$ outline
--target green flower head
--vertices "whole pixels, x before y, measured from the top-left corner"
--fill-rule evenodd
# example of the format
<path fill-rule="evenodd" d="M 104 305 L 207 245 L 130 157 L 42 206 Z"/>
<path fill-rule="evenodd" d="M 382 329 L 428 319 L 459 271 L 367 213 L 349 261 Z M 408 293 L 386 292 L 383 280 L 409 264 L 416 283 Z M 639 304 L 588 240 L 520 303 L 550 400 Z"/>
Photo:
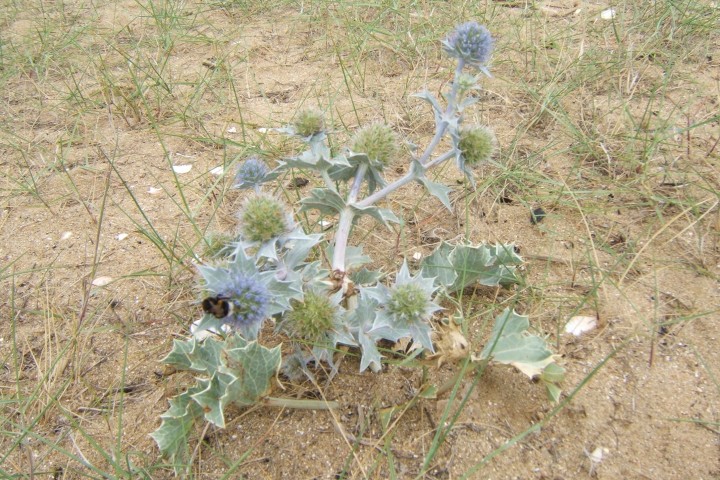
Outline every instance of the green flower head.
<path fill-rule="evenodd" d="M 433 302 L 433 296 L 437 288 L 434 284 L 434 278 L 426 278 L 419 273 L 415 276 L 411 276 L 406 262 L 404 262 L 396 278 L 394 285 L 388 286 L 379 284 L 375 287 L 362 289 L 362 294 L 386 307 L 378 313 L 378 321 L 374 324 L 373 328 L 382 333 L 383 338 L 394 340 L 404 337 L 410 337 L 430 351 L 434 351 L 431 336 L 432 328 L 430 321 L 433 314 L 442 308 Z"/>
<path fill-rule="evenodd" d="M 387 166 L 395 157 L 399 152 L 397 136 L 388 125 L 380 123 L 375 123 L 362 128 L 357 131 L 351 142 L 351 150 L 355 153 L 365 153 L 371 162 L 377 162 L 383 167 Z"/>
<path fill-rule="evenodd" d="M 338 314 L 338 306 L 326 295 L 313 291 L 305 292 L 303 301 L 296 301 L 292 303 L 292 310 L 286 313 L 283 328 L 292 337 L 302 339 L 314 344 L 325 344 L 337 322 Z"/>
<path fill-rule="evenodd" d="M 474 127 L 461 128 L 458 146 L 462 156 L 467 164 L 471 166 L 476 166 L 489 160 L 495 152 L 496 148 L 496 139 L 494 134 L 489 128 L 482 126 L 474 126 Z"/>
<path fill-rule="evenodd" d="M 300 111 L 292 124 L 295 134 L 306 139 L 324 131 L 325 129 L 323 114 L 317 110 L 311 109 Z"/>
<path fill-rule="evenodd" d="M 242 236 L 247 240 L 254 242 L 266 242 L 278 237 L 288 232 L 291 228 L 292 224 L 291 217 L 286 210 L 284 205 L 278 200 L 270 196 L 260 195 L 249 198 L 239 213 Z"/>

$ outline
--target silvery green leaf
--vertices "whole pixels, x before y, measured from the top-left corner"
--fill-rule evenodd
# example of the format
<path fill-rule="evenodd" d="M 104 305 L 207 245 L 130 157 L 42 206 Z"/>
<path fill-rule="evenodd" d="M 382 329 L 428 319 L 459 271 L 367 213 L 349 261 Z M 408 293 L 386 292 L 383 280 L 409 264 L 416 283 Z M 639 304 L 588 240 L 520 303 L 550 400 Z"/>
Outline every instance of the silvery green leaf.
<path fill-rule="evenodd" d="M 421 269 L 424 275 L 428 277 L 435 277 L 436 284 L 443 286 L 447 288 L 455 282 L 457 274 L 450 260 L 453 246 L 443 241 L 438 248 L 429 256 L 424 258 L 421 263 Z"/>
<path fill-rule="evenodd" d="M 540 377 L 541 381 L 544 383 L 549 400 L 556 403 L 560 400 L 561 390 L 556 384 L 564 380 L 565 369 L 555 363 L 550 363 L 543 371 Z"/>
<path fill-rule="evenodd" d="M 228 270 L 224 268 L 205 265 L 199 265 L 198 269 L 205 281 L 207 290 L 214 294 L 220 293 L 230 280 L 230 274 Z"/>
<path fill-rule="evenodd" d="M 432 106 L 435 119 L 436 123 L 439 123 L 443 115 L 443 111 L 438 101 L 433 94 L 426 90 L 423 91 L 412 95 L 413 96 L 419 98 L 427 102 Z"/>
<path fill-rule="evenodd" d="M 527 316 L 522 316 L 506 308 L 496 319 L 491 337 L 477 359 L 482 360 L 489 358 L 498 363 L 508 364 L 513 366 L 531 378 L 541 375 L 544 369 L 554 362 L 555 358 L 543 339 L 528 332 L 529 322 Z"/>
<path fill-rule="evenodd" d="M 246 276 L 252 276 L 257 273 L 257 269 L 255 261 L 253 258 L 247 256 L 243 249 L 236 249 L 232 261 L 228 265 L 229 271 L 232 273 L 240 273 Z"/>
<path fill-rule="evenodd" d="M 306 264 L 290 272 L 296 272 L 299 276 L 303 284 L 311 286 L 316 285 L 321 288 L 328 288 L 332 286 L 332 283 L 329 279 L 329 270 L 322 268 L 321 261 L 315 261 Z"/>
<path fill-rule="evenodd" d="M 384 275 L 381 272 L 368 270 L 364 268 L 350 273 L 350 279 L 357 285 L 369 285 L 377 283 Z"/>
<path fill-rule="evenodd" d="M 228 384 L 237 381 L 237 377 L 231 377 L 226 374 L 222 374 L 216 371 L 209 379 L 198 379 L 197 383 L 199 391 L 190 396 L 202 409 L 205 420 L 221 428 L 225 428 L 224 411 L 227 401 L 223 402 L 222 398 L 225 394 Z"/>
<path fill-rule="evenodd" d="M 271 300 L 267 308 L 268 317 L 283 313 L 291 309 L 290 301 L 294 299 L 300 301 L 303 299 L 302 286 L 302 279 L 300 275 L 288 276 L 286 280 L 279 280 L 274 271 L 269 271 L 258 274 L 262 279 L 271 296 Z"/>
<path fill-rule="evenodd" d="M 367 183 L 367 187 L 370 195 L 376 190 L 378 186 L 382 187 L 387 184 L 382 176 L 383 165 L 376 161 L 370 161 L 368 157 L 365 153 L 359 153 L 349 152 L 347 156 L 342 158 L 346 159 L 347 165 L 336 165 L 329 171 L 330 179 L 337 181 L 348 181 L 354 177 L 360 165 L 364 164 L 368 166 L 364 179 Z"/>
<path fill-rule="evenodd" d="M 281 364 L 281 346 L 279 345 L 271 349 L 267 348 L 254 341 L 242 347 L 227 349 L 227 365 L 221 370 L 238 376 L 239 380 L 238 384 L 228 395 L 228 401 L 240 406 L 247 406 L 255 403 L 269 392 L 271 378 L 277 374 Z"/>
<path fill-rule="evenodd" d="M 362 265 L 369 263 L 373 260 L 370 257 L 364 254 L 362 249 L 362 245 L 354 246 L 346 246 L 345 259 L 345 266 L 347 270 L 351 270 Z M 334 254 L 334 244 L 330 243 L 326 249 L 326 254 L 328 258 L 333 258 Z"/>
<path fill-rule="evenodd" d="M 194 339 L 185 341 L 173 340 L 173 350 L 161 361 L 180 370 L 192 370 L 196 372 L 212 372 L 222 360 L 220 360 L 223 343 L 212 338 L 208 338 L 202 342 L 198 342 Z"/>
<path fill-rule="evenodd" d="M 463 245 L 456 245 L 452 253 L 450 258 L 457 275 L 457 279 L 449 289 L 451 291 L 458 291 L 473 283 L 486 272 L 487 267 L 492 264 L 492 259 L 489 248 L 481 245 L 476 247 Z"/>
<path fill-rule="evenodd" d="M 156 442 L 163 456 L 169 459 L 173 465 L 182 465 L 187 461 L 189 454 L 188 450 L 189 434 L 196 420 L 202 416 L 202 408 L 189 397 L 198 390 L 193 388 L 169 400 L 170 408 L 161 415 L 161 426 L 150 435 Z"/>
<path fill-rule="evenodd" d="M 432 353 L 434 353 L 434 347 L 431 338 L 432 328 L 429 323 L 413 323 L 408 328 L 410 331 L 410 336 L 414 342 L 416 342 Z"/>
<path fill-rule="evenodd" d="M 323 238 L 323 234 L 307 234 L 300 228 L 298 228 L 288 235 L 288 241 L 285 245 L 286 251 L 282 257 L 288 269 L 293 269 L 305 261 L 312 248 L 318 244 Z"/>
<path fill-rule="evenodd" d="M 455 290 L 461 289 L 475 281 L 486 286 L 496 286 L 517 283 L 518 279 L 514 272 L 515 266 L 521 264 L 522 260 L 514 252 L 514 247 L 510 244 L 492 246 L 485 246 L 457 245 L 453 257 L 453 263 L 460 277 L 465 271 L 464 283 L 455 285 Z"/>
<path fill-rule="evenodd" d="M 551 363 L 544 369 L 541 375 L 541 380 L 545 382 L 556 383 L 564 380 L 565 373 L 565 369 L 555 363 Z"/>
<path fill-rule="evenodd" d="M 478 97 L 465 97 L 460 104 L 458 109 L 460 112 L 466 108 L 473 105 L 479 101 Z"/>
<path fill-rule="evenodd" d="M 423 177 L 418 178 L 418 181 L 424 185 L 427 189 L 429 193 L 439 199 L 447 209 L 451 212 L 453 211 L 449 196 L 449 194 L 452 190 L 444 184 L 433 182 L 423 176 Z"/>
<path fill-rule="evenodd" d="M 360 345 L 362 352 L 360 367 L 361 372 L 369 367 L 375 372 L 379 371 L 381 367 L 381 355 L 377 348 L 376 344 L 382 337 L 377 336 L 373 329 L 374 324 L 376 319 L 378 304 L 377 302 L 362 295 L 358 296 L 358 305 L 347 317 L 347 323 L 356 343 Z"/>
<path fill-rule="evenodd" d="M 194 339 L 186 341 L 183 341 L 175 339 L 173 342 L 173 347 L 170 353 L 165 358 L 161 360 L 164 363 L 172 366 L 179 370 L 190 370 L 192 363 L 190 357 L 195 346 L 195 342 Z"/>
<path fill-rule="evenodd" d="M 514 253 L 514 248 L 512 244 L 489 246 L 458 245 L 454 246 L 443 242 L 433 254 L 423 259 L 421 265 L 425 275 L 437 277 L 437 282 L 447 288 L 449 292 L 459 291 L 475 282 L 488 286 L 496 286 L 517 283 L 518 279 L 514 271 L 515 266 L 522 263 L 522 259 Z"/>
<path fill-rule="evenodd" d="M 382 356 L 377 348 L 376 340 L 366 335 L 360 334 L 358 339 L 362 352 L 360 367 L 360 372 L 362 372 L 369 367 L 374 372 L 380 371 L 381 367 L 381 362 Z"/>
<path fill-rule="evenodd" d="M 378 310 L 372 328 L 367 332 L 371 337 L 378 340 L 383 339 L 391 341 L 396 341 L 405 337 L 411 337 L 412 333 L 410 329 L 404 326 L 399 325 L 395 322 L 393 317 L 384 310 Z M 364 289 L 362 293 L 372 299 L 369 289 Z"/>
<path fill-rule="evenodd" d="M 523 264 L 523 259 L 516 253 L 514 244 L 496 244 L 491 251 L 493 255 L 496 259 L 494 264 L 503 265 L 507 267 L 519 265 Z"/>
<path fill-rule="evenodd" d="M 556 385 L 552 383 L 544 382 L 546 388 L 546 392 L 549 400 L 554 403 L 558 403 L 562 392 L 560 388 Z"/>
<path fill-rule="evenodd" d="M 206 312 L 198 321 L 193 323 L 190 327 L 190 331 L 196 341 L 200 341 L 210 336 L 220 334 L 223 330 L 224 323 L 218 318 Z"/>
<path fill-rule="evenodd" d="M 337 193 L 326 188 L 315 188 L 310 192 L 310 196 L 305 198 L 301 201 L 302 205 L 300 212 L 302 212 L 313 209 L 317 209 L 324 214 L 333 215 L 341 213 L 345 207 L 345 203 L 342 197 Z"/>
<path fill-rule="evenodd" d="M 277 249 L 277 243 L 275 238 L 271 240 L 266 242 L 262 242 L 259 247 L 255 256 L 257 259 L 263 258 L 267 258 L 276 261 L 278 260 Z M 251 245 L 257 245 L 254 241 Z M 244 245 L 245 248 L 250 245 Z"/>
<path fill-rule="evenodd" d="M 344 165 L 348 162 L 342 157 L 332 158 L 330 150 L 324 142 L 324 137 L 316 141 L 309 142 L 309 148 L 296 157 L 286 158 L 281 161 L 279 166 L 274 170 L 286 170 L 290 168 L 310 169 L 318 171 L 326 171 L 336 165 Z"/>
<path fill-rule="evenodd" d="M 371 206 L 363 208 L 358 207 L 352 204 L 351 207 L 358 215 L 366 214 L 371 216 L 387 227 L 389 227 L 389 222 L 397 223 L 400 224 L 401 222 L 399 218 L 390 210 L 381 208 L 375 206 Z"/>

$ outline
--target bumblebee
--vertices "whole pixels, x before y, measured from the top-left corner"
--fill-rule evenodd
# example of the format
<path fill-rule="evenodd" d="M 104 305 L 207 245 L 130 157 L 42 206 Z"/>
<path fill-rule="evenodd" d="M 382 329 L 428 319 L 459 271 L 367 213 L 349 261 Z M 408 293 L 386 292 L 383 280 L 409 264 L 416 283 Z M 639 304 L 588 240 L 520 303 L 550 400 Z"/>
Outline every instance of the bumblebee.
<path fill-rule="evenodd" d="M 205 313 L 210 314 L 219 319 L 223 319 L 232 313 L 233 309 L 233 304 L 230 302 L 228 297 L 220 296 L 213 297 L 208 297 L 202 300 L 202 308 Z"/>

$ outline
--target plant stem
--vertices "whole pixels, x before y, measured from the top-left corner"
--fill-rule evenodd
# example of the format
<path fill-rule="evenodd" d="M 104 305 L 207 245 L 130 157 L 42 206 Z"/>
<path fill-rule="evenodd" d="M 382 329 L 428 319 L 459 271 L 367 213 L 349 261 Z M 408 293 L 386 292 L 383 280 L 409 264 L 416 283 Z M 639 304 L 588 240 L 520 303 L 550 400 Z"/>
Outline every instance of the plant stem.
<path fill-rule="evenodd" d="M 417 173 L 411 171 L 404 176 L 364 199 L 356 204 L 357 207 L 364 208 L 368 207 L 385 197 L 394 191 L 419 177 Z M 449 150 L 440 156 L 427 163 L 424 169 L 426 171 L 442 163 L 456 154 L 453 150 Z"/>
<path fill-rule="evenodd" d="M 464 60 L 460 59 L 455 70 L 453 83 L 448 96 L 446 110 L 440 121 L 436 126 L 436 131 L 433 138 L 421 157 L 418 159 L 421 164 L 424 165 L 428 162 L 434 150 L 440 142 L 446 131 L 449 123 L 448 120 L 456 111 L 456 98 L 459 85 L 459 78 L 464 67 Z"/>
<path fill-rule="evenodd" d="M 447 130 L 450 120 L 457 112 L 456 98 L 458 93 L 460 76 L 464 67 L 464 60 L 460 59 L 455 70 L 453 83 L 448 95 L 446 111 L 436 126 L 434 137 L 417 162 L 424 168 L 420 170 L 413 168 L 404 176 L 371 195 L 356 203 L 362 183 L 367 172 L 367 165 L 361 164 L 357 171 L 346 202 L 346 208 L 341 212 L 336 235 L 332 266 L 333 277 L 337 280 L 344 278 L 345 268 L 345 256 L 349 234 L 355 214 L 351 206 L 362 208 L 367 208 L 399 188 L 419 178 L 426 170 L 442 163 L 455 154 L 453 149 L 431 160 L 432 153 L 439 144 Z"/>
<path fill-rule="evenodd" d="M 339 408 L 339 403 L 332 401 L 330 402 L 322 400 L 304 400 L 270 397 L 266 397 L 261 401 L 266 406 L 286 408 L 321 410 L 330 410 Z"/>
<path fill-rule="evenodd" d="M 345 269 L 345 259 L 347 244 L 350 232 L 355 215 L 355 211 L 349 206 L 355 203 L 359 194 L 362 183 L 369 167 L 365 164 L 360 164 L 357 171 L 347 198 L 345 209 L 341 212 L 335 239 L 332 264 L 332 271 L 334 276 L 338 279 L 344 277 Z"/>

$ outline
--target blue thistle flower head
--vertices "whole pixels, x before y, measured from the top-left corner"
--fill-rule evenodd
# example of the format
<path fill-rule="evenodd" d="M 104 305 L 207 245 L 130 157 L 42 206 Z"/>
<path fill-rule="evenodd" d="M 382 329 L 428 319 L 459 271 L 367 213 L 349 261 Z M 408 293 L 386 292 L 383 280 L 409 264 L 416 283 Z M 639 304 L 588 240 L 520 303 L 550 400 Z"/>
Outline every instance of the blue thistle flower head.
<path fill-rule="evenodd" d="M 494 41 L 486 27 L 480 25 L 476 22 L 472 21 L 460 25 L 442 42 L 444 51 L 451 57 L 461 59 L 468 65 L 476 68 L 489 75 L 486 66 L 490 58 L 493 49 Z"/>
<path fill-rule="evenodd" d="M 255 157 L 250 157 L 238 167 L 237 173 L 235 178 L 234 187 L 240 189 L 255 188 L 262 183 L 269 170 L 266 164 L 261 160 Z"/>
<path fill-rule="evenodd" d="M 198 265 L 198 269 L 204 281 L 203 290 L 211 295 L 203 300 L 203 309 L 205 313 L 198 327 L 199 331 L 226 325 L 236 330 L 247 340 L 255 340 L 265 319 L 273 316 L 280 315 L 291 309 L 290 301 L 303 299 L 301 276 L 281 275 L 274 269 L 259 269 L 255 257 L 248 257 L 242 248 L 236 248 L 227 263 L 219 266 Z"/>
<path fill-rule="evenodd" d="M 221 292 L 218 296 L 228 300 L 232 305 L 232 310 L 229 315 L 222 320 L 222 322 L 242 331 L 259 330 L 260 327 L 267 314 L 270 297 L 268 290 L 258 279 L 240 274 L 237 274 L 232 277 L 227 290 Z"/>

